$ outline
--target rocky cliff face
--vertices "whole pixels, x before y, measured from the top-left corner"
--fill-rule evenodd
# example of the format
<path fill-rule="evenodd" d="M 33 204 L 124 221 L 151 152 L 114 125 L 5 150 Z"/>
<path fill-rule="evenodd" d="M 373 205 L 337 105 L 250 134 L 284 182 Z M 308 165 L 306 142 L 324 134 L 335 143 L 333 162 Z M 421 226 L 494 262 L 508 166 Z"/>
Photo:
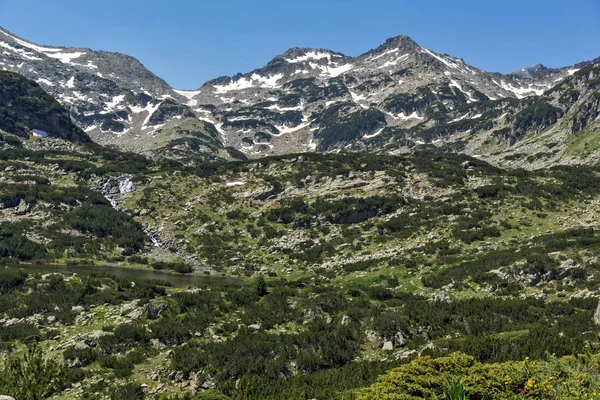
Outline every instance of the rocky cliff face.
<path fill-rule="evenodd" d="M 25 138 L 33 136 L 55 137 L 77 142 L 89 142 L 89 138 L 81 129 L 74 125 L 64 107 L 42 89 L 34 82 L 18 74 L 0 70 L 0 130 Z"/>
<path fill-rule="evenodd" d="M 0 29 L 0 68 L 16 71 L 36 81 L 68 107 L 72 118 L 97 142 L 158 157 L 178 158 L 190 163 L 218 158 L 241 158 L 310 151 L 366 150 L 389 153 L 407 152 L 417 146 L 436 146 L 444 150 L 484 156 L 499 162 L 514 162 L 517 147 L 529 136 L 554 127 L 558 135 L 596 129 L 596 103 L 585 95 L 575 98 L 567 88 L 582 78 L 582 71 L 597 65 L 592 62 L 556 69 L 538 65 L 508 74 L 490 73 L 468 65 L 461 59 L 422 48 L 407 36 L 391 38 L 377 48 L 355 57 L 323 49 L 294 48 L 276 57 L 264 67 L 248 73 L 211 80 L 195 91 L 175 90 L 131 57 L 116 53 L 35 45 Z M 565 161 L 554 153 L 543 161 L 560 162 Z M 571 110 L 575 105 L 584 107 L 576 112 Z M 595 91 L 593 83 L 586 91 Z M 533 149 L 525 148 L 518 151 L 528 152 Z"/>

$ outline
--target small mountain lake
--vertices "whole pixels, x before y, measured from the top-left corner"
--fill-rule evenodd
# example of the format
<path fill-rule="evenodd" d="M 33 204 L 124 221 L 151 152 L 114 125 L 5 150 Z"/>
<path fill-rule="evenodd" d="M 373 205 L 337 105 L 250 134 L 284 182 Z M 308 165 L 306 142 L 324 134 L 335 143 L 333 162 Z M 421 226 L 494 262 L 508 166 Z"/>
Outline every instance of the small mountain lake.
<path fill-rule="evenodd" d="M 7 268 L 22 269 L 30 272 L 49 273 L 74 273 L 79 275 L 96 274 L 107 274 L 121 278 L 131 278 L 151 280 L 162 280 L 168 282 L 177 288 L 183 288 L 200 285 L 233 283 L 240 282 L 238 278 L 187 274 L 188 275 L 175 274 L 162 271 L 126 268 L 109 266 L 85 265 L 69 265 L 65 266 L 61 265 L 31 264 L 20 264 L 3 266 Z"/>

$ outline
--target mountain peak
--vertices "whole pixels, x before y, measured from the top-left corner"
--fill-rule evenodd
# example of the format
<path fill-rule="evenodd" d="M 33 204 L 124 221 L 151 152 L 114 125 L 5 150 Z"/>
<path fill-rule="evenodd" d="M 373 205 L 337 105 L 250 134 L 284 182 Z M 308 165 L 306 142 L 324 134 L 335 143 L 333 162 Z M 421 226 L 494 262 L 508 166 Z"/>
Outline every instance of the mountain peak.
<path fill-rule="evenodd" d="M 398 35 L 400 36 L 393 37 L 386 40 L 382 46 L 384 46 L 388 48 L 407 47 L 419 47 L 419 46 L 413 39 L 406 35 Z"/>
<path fill-rule="evenodd" d="M 404 53 L 408 53 L 413 52 L 421 48 L 419 45 L 407 35 L 401 35 L 387 39 L 382 45 L 381 45 L 375 49 L 373 49 L 362 55 L 365 56 L 369 56 L 379 54 L 389 50 L 398 49 Z"/>
<path fill-rule="evenodd" d="M 539 72 L 549 69 L 547 67 L 542 64 L 536 64 L 536 65 L 526 68 L 523 70 L 528 71 L 532 73 Z"/>
<path fill-rule="evenodd" d="M 512 75 L 520 77 L 530 78 L 534 78 L 543 74 L 551 70 L 552 69 L 547 67 L 542 64 L 538 64 L 513 72 L 507 75 Z"/>

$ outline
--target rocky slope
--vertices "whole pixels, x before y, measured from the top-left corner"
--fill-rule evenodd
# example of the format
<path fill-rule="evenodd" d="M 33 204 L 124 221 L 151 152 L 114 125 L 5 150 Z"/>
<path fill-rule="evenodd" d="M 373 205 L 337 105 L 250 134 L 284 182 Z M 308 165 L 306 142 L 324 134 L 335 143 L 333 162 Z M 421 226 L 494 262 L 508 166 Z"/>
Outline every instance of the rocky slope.
<path fill-rule="evenodd" d="M 219 155 L 226 157 L 227 153 L 217 138 L 215 128 L 208 123 L 195 119 L 195 114 L 181 102 L 187 99 L 173 90 L 167 83 L 150 72 L 135 58 L 121 54 L 86 49 L 40 46 L 24 40 L 0 28 L 0 68 L 18 73 L 36 82 L 66 107 L 75 123 L 85 130 L 95 142 L 105 145 L 116 145 L 123 150 L 131 150 L 152 156 L 157 149 L 191 148 L 190 153 L 201 161 L 207 158 L 213 158 Z M 161 135 L 161 128 L 169 125 L 171 119 L 185 126 Z M 189 125 L 184 124 L 188 119 L 194 119 Z M 177 140 L 187 138 L 182 142 Z"/>
<path fill-rule="evenodd" d="M 34 82 L 27 79 L 18 74 L 0 70 L 0 130 L 19 136 L 26 139 L 30 136 L 53 137 L 79 142 L 89 142 L 89 138 L 81 129 L 74 125 L 65 109 L 53 97 L 49 95 Z"/>
<path fill-rule="evenodd" d="M 397 154 L 428 143 L 447 150 L 482 156 L 495 162 L 513 164 L 517 153 L 540 152 L 537 145 L 516 147 L 529 137 L 551 127 L 556 135 L 547 144 L 577 132 L 567 129 L 573 107 L 588 107 L 585 98 L 569 96 L 569 88 L 584 79 L 593 82 L 597 73 L 594 62 L 556 69 L 538 65 L 508 74 L 490 73 L 468 65 L 463 60 L 422 48 L 405 35 L 389 39 L 384 44 L 357 57 L 350 57 L 325 49 L 294 48 L 276 57 L 264 67 L 248 73 L 211 80 L 196 91 L 176 91 L 133 58 L 117 53 L 36 45 L 0 29 L 0 68 L 19 72 L 36 81 L 69 108 L 73 119 L 97 142 L 158 157 L 178 158 L 190 163 L 219 158 L 241 158 L 309 151 L 366 150 Z M 588 159 L 596 150 L 583 154 L 571 150 L 575 159 L 564 159 L 571 152 L 561 143 L 552 150 L 562 152 L 525 164 L 532 168 L 556 162 L 569 163 Z M 538 122 L 539 106 L 543 101 L 562 110 L 554 116 Z M 584 117 L 586 133 L 597 128 L 593 110 Z M 593 83 L 585 89 L 591 93 L 598 89 Z M 537 121 L 522 123 L 523 118 Z"/>

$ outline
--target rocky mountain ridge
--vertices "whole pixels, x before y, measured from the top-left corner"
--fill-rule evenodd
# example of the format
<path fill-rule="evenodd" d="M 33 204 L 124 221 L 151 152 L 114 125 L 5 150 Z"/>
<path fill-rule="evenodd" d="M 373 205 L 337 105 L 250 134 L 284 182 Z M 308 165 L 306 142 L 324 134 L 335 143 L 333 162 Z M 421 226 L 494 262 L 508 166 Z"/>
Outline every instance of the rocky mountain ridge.
<path fill-rule="evenodd" d="M 512 163 L 517 148 L 527 136 L 554 126 L 558 136 L 570 133 L 561 123 L 569 114 L 566 109 L 576 104 L 595 109 L 594 104 L 584 106 L 581 98 L 571 101 L 565 92 L 557 93 L 553 106 L 563 110 L 543 123 L 515 127 L 516 116 L 529 107 L 546 92 L 565 82 L 574 82 L 582 69 L 591 68 L 598 60 L 569 67 L 554 69 L 538 65 L 508 74 L 490 73 L 468 65 L 461 59 L 422 48 L 406 35 L 388 39 L 384 44 L 357 57 L 351 57 L 326 49 L 293 48 L 276 57 L 265 66 L 249 73 L 211 80 L 195 91 L 176 90 L 150 72 L 134 58 L 117 53 L 36 45 L 0 29 L 0 68 L 20 73 L 37 82 L 69 109 L 72 119 L 98 143 L 157 157 L 177 158 L 189 164 L 222 158 L 255 158 L 268 155 L 312 151 L 364 150 L 394 154 L 406 152 L 418 146 L 435 146 L 444 151 L 458 151 L 503 163 Z M 533 167 L 582 159 L 578 153 L 575 160 L 563 160 L 562 153 L 531 163 Z M 585 125 L 590 129 L 596 129 L 595 119 Z M 532 150 L 527 147 L 518 152 L 527 153 Z"/>

